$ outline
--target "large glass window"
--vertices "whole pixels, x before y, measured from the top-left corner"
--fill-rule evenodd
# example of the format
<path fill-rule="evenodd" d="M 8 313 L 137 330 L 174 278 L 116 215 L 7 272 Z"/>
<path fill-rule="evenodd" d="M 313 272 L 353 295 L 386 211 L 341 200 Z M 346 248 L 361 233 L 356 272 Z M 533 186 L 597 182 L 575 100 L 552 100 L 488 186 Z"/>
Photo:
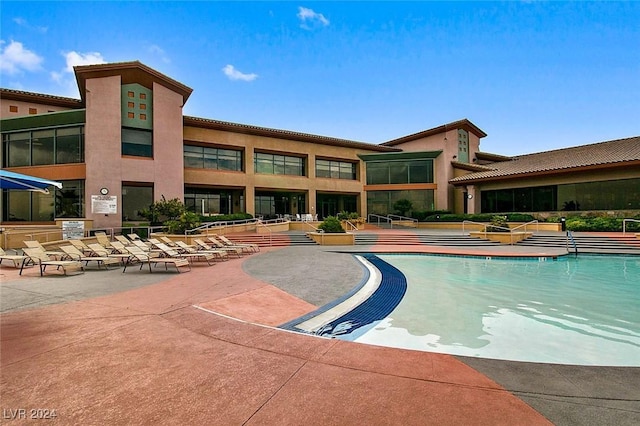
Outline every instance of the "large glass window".
<path fill-rule="evenodd" d="M 396 184 L 419 183 L 433 183 L 433 159 L 421 159 L 419 160 L 377 161 L 366 163 L 367 177 L 367 184 L 371 185 L 378 184 Z"/>
<path fill-rule="evenodd" d="M 339 179 L 356 180 L 356 164 L 354 163 L 331 160 L 316 159 L 316 177 Z"/>
<path fill-rule="evenodd" d="M 152 131 L 139 129 L 126 128 L 122 128 L 122 155 L 149 157 L 153 157 L 153 138 Z"/>
<path fill-rule="evenodd" d="M 69 127 L 53 129 L 27 131 L 3 134 L 3 156 L 2 167 L 10 167 L 73 163 L 79 163 L 84 161 L 84 144 L 83 127 Z"/>
<path fill-rule="evenodd" d="M 32 132 L 32 165 L 46 165 L 55 163 L 55 130 L 51 129 Z"/>
<path fill-rule="evenodd" d="M 184 148 L 184 165 L 188 168 L 202 168 L 235 171 L 242 171 L 242 151 L 238 150 L 224 149 L 185 145 Z"/>
<path fill-rule="evenodd" d="M 481 191 L 481 210 L 486 213 L 557 211 L 619 210 L 628 210 L 640 209 L 640 179 L 617 180 L 579 183 L 537 187 L 515 188 Z"/>
<path fill-rule="evenodd" d="M 256 152 L 254 158 L 254 168 L 256 173 L 286 175 L 305 176 L 304 159 L 299 157 L 287 156 L 282 155 Z"/>
<path fill-rule="evenodd" d="M 72 180 L 70 181 L 61 181 L 63 185 L 63 189 L 57 189 L 47 194 L 39 192 L 34 192 L 15 190 L 3 190 L 3 204 L 2 221 L 34 221 L 39 222 L 52 221 L 57 218 L 79 218 L 84 216 L 84 181 L 80 180 Z"/>
<path fill-rule="evenodd" d="M 412 201 L 412 211 L 434 210 L 435 206 L 434 201 L 434 190 L 404 190 L 400 191 L 367 191 L 367 213 L 383 215 L 398 213 L 393 209 L 393 204 L 399 200 L 406 199 Z"/>
<path fill-rule="evenodd" d="M 141 211 L 149 208 L 153 202 L 153 187 L 151 183 L 146 185 L 122 185 L 122 221 L 136 221 L 147 220 L 139 214 Z"/>
<path fill-rule="evenodd" d="M 184 204 L 188 210 L 205 216 L 209 215 L 228 214 L 244 211 L 244 193 L 240 190 L 225 190 L 202 188 L 185 188 L 184 199 Z"/>
<path fill-rule="evenodd" d="M 83 161 L 82 128 L 75 127 L 73 128 L 65 128 L 57 129 L 56 134 L 56 164 L 69 163 L 78 163 Z"/>

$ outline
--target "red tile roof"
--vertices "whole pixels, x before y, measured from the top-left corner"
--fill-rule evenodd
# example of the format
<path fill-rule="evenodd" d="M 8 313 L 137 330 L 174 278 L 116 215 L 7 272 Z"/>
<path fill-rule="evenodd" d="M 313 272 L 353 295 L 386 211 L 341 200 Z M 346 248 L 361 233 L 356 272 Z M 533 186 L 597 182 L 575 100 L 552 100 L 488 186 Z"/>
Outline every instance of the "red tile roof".
<path fill-rule="evenodd" d="M 512 157 L 508 160 L 484 165 L 492 170 L 476 172 L 454 178 L 449 181 L 454 184 L 501 180 L 510 177 L 516 177 L 520 175 L 562 173 L 582 169 L 636 165 L 640 167 L 640 136 L 609 141 L 537 153 Z"/>

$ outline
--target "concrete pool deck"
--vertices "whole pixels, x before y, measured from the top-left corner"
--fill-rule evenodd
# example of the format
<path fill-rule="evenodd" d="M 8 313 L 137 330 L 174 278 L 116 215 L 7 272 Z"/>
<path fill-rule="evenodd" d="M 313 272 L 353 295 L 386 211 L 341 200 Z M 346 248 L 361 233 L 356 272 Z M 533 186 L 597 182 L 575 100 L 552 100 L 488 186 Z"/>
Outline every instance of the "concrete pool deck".
<path fill-rule="evenodd" d="M 278 325 L 309 312 L 349 291 L 362 280 L 362 268 L 347 251 L 470 253 L 466 250 L 435 247 L 320 247 L 265 248 L 261 253 L 207 267 L 195 266 L 190 273 L 152 273 L 135 270 L 90 271 L 74 277 L 39 277 L 36 268 L 27 269 L 21 278 L 13 268 L 2 266 L 0 294 L 0 402 L 4 423 L 25 424 L 32 409 L 55 410 L 60 424 L 144 424 L 148 423 L 285 424 L 640 424 L 640 368 L 582 367 L 474 359 L 439 354 L 387 348 L 300 335 L 254 324 Z M 473 254 L 488 255 L 532 251 L 511 247 L 488 247 Z M 25 410 L 27 419 L 19 419 L 20 408 Z"/>

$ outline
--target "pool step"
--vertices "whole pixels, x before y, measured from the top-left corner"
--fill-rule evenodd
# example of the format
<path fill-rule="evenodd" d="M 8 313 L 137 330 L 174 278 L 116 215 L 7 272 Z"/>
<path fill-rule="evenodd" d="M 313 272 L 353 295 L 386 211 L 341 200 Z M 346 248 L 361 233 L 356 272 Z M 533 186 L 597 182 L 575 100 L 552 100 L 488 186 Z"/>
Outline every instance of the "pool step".
<path fill-rule="evenodd" d="M 640 255 L 640 240 L 632 234 L 628 235 L 602 236 L 590 234 L 581 235 L 573 234 L 573 238 L 579 253 L 618 254 L 631 254 Z M 564 234 L 556 235 L 534 234 L 533 236 L 518 243 L 519 246 L 540 247 L 549 247 L 564 248 L 569 247 L 569 251 L 573 253 L 573 246 L 570 242 L 567 247 L 567 239 Z"/>
<path fill-rule="evenodd" d="M 368 232 L 356 232 L 355 239 L 355 245 L 414 245 L 471 247 L 500 245 L 496 242 L 483 239 L 472 238 L 467 235 L 433 235 L 404 232 L 393 233 L 391 232 L 380 233 Z"/>
<path fill-rule="evenodd" d="M 256 233 L 237 233 L 227 234 L 226 237 L 230 240 L 237 243 L 248 243 L 257 244 L 261 247 L 280 247 L 294 245 L 315 245 L 316 243 L 311 239 L 307 237 L 305 233 L 301 232 L 275 232 L 273 233 L 260 234 Z"/>

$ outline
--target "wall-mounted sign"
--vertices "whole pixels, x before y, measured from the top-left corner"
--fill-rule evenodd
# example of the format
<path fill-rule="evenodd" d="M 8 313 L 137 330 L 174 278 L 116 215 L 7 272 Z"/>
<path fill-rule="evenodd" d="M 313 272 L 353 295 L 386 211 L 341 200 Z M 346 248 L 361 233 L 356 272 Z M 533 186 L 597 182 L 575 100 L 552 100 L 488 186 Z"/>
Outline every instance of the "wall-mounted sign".
<path fill-rule="evenodd" d="M 91 212 L 95 214 L 117 214 L 117 196 L 99 195 L 91 195 Z"/>
<path fill-rule="evenodd" d="M 80 239 L 84 237 L 84 221 L 62 221 L 62 234 L 64 240 L 76 239 Z"/>

